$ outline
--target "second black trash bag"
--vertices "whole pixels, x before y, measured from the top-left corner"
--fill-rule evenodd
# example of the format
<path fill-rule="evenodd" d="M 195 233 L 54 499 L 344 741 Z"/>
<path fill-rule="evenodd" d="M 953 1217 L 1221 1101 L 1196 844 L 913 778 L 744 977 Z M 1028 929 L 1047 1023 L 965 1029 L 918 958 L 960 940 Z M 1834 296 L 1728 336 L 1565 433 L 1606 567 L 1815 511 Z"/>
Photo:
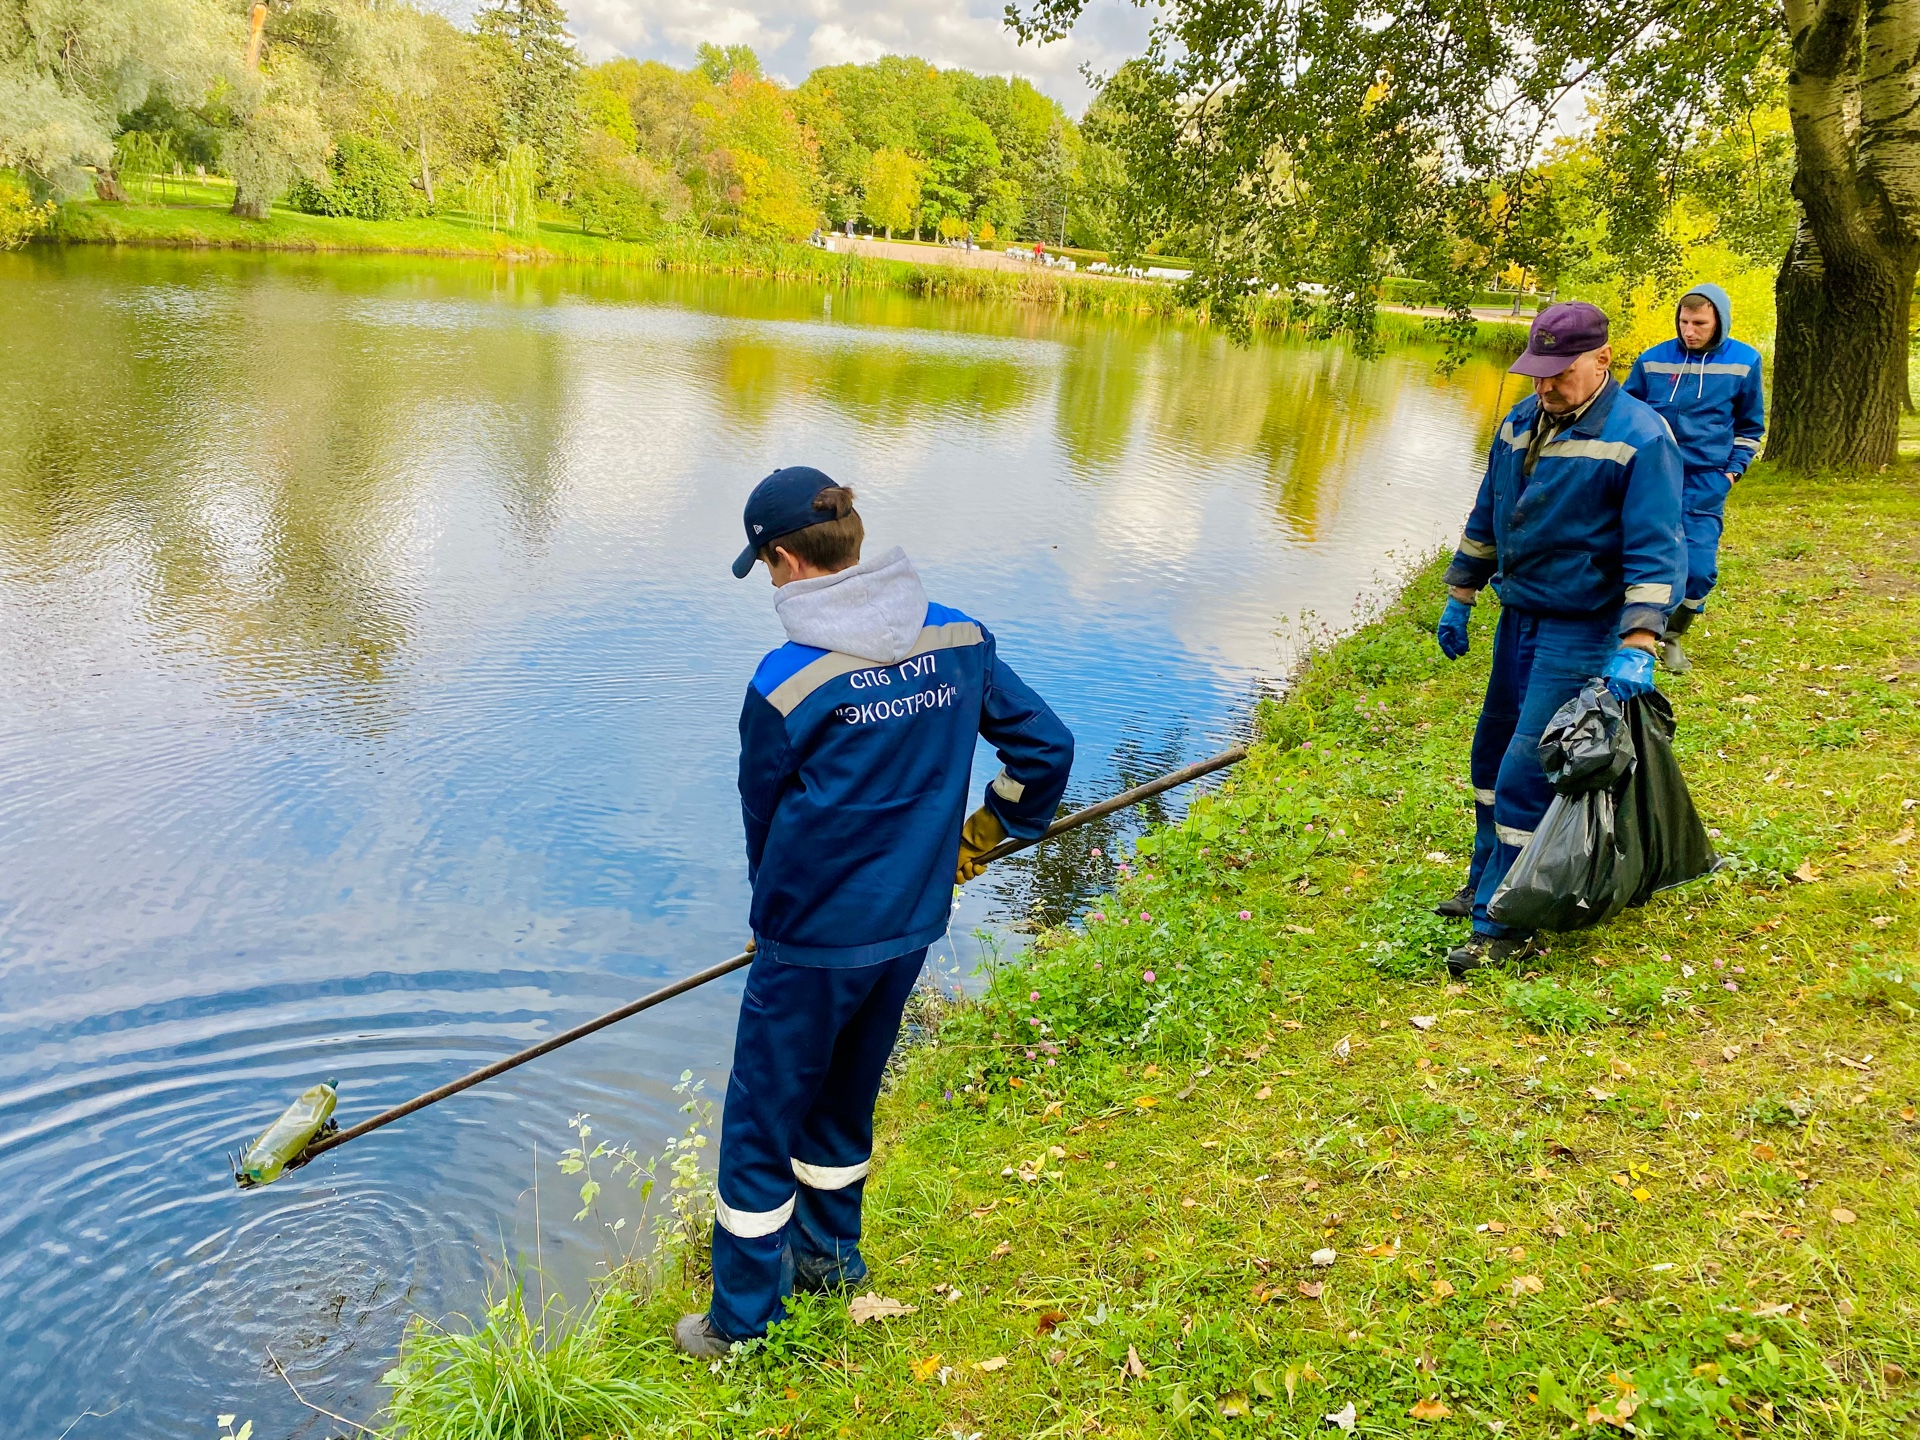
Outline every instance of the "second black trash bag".
<path fill-rule="evenodd" d="M 1620 848 L 1628 861 L 1619 908 L 1642 904 L 1653 894 L 1706 875 L 1721 863 L 1698 815 L 1672 749 L 1676 721 L 1667 698 L 1656 691 L 1631 700 L 1625 708 L 1637 762 L 1619 797 L 1616 827 Z"/>

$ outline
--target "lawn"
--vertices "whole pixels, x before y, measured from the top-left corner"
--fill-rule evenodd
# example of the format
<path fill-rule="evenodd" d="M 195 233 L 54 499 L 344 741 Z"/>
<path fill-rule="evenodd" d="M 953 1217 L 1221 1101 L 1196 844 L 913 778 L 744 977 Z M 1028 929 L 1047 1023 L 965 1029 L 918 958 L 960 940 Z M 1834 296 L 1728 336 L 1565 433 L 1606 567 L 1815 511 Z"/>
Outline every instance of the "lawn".
<path fill-rule="evenodd" d="M 1264 740 L 1230 783 L 1129 857 L 1083 856 L 1108 882 L 1095 918 L 1049 933 L 995 975 L 985 999 L 938 1014 L 885 1097 L 867 1212 L 870 1291 L 911 1310 L 854 1324 L 845 1296 L 802 1301 L 769 1340 L 712 1367 L 673 1357 L 661 1339 L 674 1316 L 701 1303 L 695 1252 L 627 1273 L 570 1341 L 520 1328 L 505 1312 L 476 1340 L 421 1330 L 408 1342 L 391 1416 L 417 1436 L 502 1434 L 554 1406 L 567 1435 L 827 1436 L 1302 1435 L 1329 1430 L 1456 1435 L 1912 1435 L 1920 1403 L 1920 1270 L 1914 1263 L 1920 928 L 1912 871 L 1920 795 L 1920 475 L 1805 481 L 1760 469 L 1735 491 L 1721 589 L 1695 636 L 1696 671 L 1661 680 L 1679 715 L 1678 753 L 1728 867 L 1601 930 L 1560 937 L 1526 974 L 1450 985 L 1439 960 L 1459 930 L 1426 910 L 1458 883 L 1472 834 L 1466 755 L 1491 640 L 1484 606 L 1467 660 L 1448 665 L 1430 639 L 1443 591 L 1431 566 L 1384 613 L 1321 656 L 1260 720 Z M 486 1422 L 454 1401 L 502 1394 L 518 1396 Z M 610 1222 L 634 1197 L 611 1183 L 595 1205 Z"/>

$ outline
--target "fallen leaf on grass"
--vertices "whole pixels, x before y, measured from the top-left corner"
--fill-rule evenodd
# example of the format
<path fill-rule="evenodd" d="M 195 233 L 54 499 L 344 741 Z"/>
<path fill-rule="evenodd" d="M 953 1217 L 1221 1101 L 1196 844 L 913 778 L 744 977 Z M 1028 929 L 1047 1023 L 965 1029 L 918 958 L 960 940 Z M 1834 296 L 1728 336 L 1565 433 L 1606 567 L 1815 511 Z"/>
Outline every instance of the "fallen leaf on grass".
<path fill-rule="evenodd" d="M 1042 1118 L 1047 1118 L 1058 1115 L 1063 1111 L 1064 1102 L 1056 1100 L 1048 1103 L 1042 1113 Z"/>
<path fill-rule="evenodd" d="M 1455 1287 L 1449 1282 L 1444 1279 L 1437 1279 L 1432 1282 L 1431 1287 L 1433 1302 L 1436 1304 L 1456 1294 Z"/>
<path fill-rule="evenodd" d="M 996 1199 L 976 1208 L 970 1212 L 972 1219 L 985 1219 L 999 1205 L 1000 1201 Z"/>
<path fill-rule="evenodd" d="M 1544 1287 L 1542 1279 L 1536 1275 L 1522 1275 L 1514 1278 L 1511 1283 L 1511 1294 L 1517 1297 L 1524 1294 L 1539 1294 L 1543 1292 Z"/>
<path fill-rule="evenodd" d="M 1769 1145 L 1762 1143 L 1754 1146 L 1752 1153 L 1754 1159 L 1764 1162 L 1771 1161 L 1776 1158 L 1776 1151 Z"/>
<path fill-rule="evenodd" d="M 1337 1258 L 1337 1251 L 1331 1247 L 1315 1250 L 1310 1257 L 1310 1261 L 1313 1266 L 1323 1268 L 1332 1266 Z"/>
<path fill-rule="evenodd" d="M 1066 1313 L 1056 1310 L 1049 1310 L 1037 1317 L 1035 1331 L 1036 1335 L 1045 1335 L 1050 1333 L 1060 1324 L 1064 1322 L 1069 1318 Z"/>
<path fill-rule="evenodd" d="M 1644 1187 L 1636 1187 L 1630 1192 L 1631 1198 L 1640 1203 L 1645 1203 L 1652 1198 L 1651 1193 Z"/>
<path fill-rule="evenodd" d="M 1316 1300 L 1321 1298 L 1324 1292 L 1324 1282 L 1316 1281 L 1300 1281 L 1297 1286 L 1298 1291 L 1303 1297 Z"/>
<path fill-rule="evenodd" d="M 1409 1018 L 1411 1024 L 1416 1028 L 1423 1031 L 1431 1029 L 1437 1022 L 1437 1017 L 1429 1015 L 1416 1015 Z"/>
<path fill-rule="evenodd" d="M 1128 1375 L 1135 1378 L 1143 1378 L 1146 1373 L 1146 1368 L 1138 1354 L 1136 1347 L 1130 1344 L 1124 1364 L 1124 1372 Z"/>
<path fill-rule="evenodd" d="M 1004 1368 L 1008 1363 L 1007 1357 L 1001 1355 L 975 1362 L 974 1368 L 983 1372 L 993 1372 Z"/>
<path fill-rule="evenodd" d="M 1397 1240 L 1383 1242 L 1366 1248 L 1363 1252 L 1367 1256 L 1375 1258 L 1391 1258 L 1397 1254 L 1399 1244 Z"/>
<path fill-rule="evenodd" d="M 1010 1241 L 1002 1241 L 990 1254 L 990 1258 L 1002 1258 L 1010 1254 L 1013 1248 Z"/>
<path fill-rule="evenodd" d="M 1157 1106 L 1159 1102 L 1156 1097 L 1149 1096 L 1137 1097 L 1134 1103 L 1137 1108 L 1144 1109 L 1149 1109 Z"/>
<path fill-rule="evenodd" d="M 1809 860 L 1805 860 L 1793 873 L 1792 878 L 1803 883 L 1812 883 L 1818 879 L 1819 873 Z"/>
<path fill-rule="evenodd" d="M 1595 1102 L 1605 1102 L 1615 1098 L 1615 1092 L 1608 1091 L 1596 1086 L 1588 1088 L 1586 1092 Z"/>
<path fill-rule="evenodd" d="M 1424 1398 L 1411 1407 L 1408 1412 L 1409 1417 L 1424 1422 L 1436 1422 L 1447 1417 L 1453 1412 L 1437 1395 Z"/>
<path fill-rule="evenodd" d="M 1219 1405 L 1219 1414 L 1224 1418 L 1246 1418 L 1250 1413 L 1250 1404 L 1245 1393 L 1235 1392 L 1223 1398 Z"/>
<path fill-rule="evenodd" d="M 1356 1407 L 1352 1401 L 1348 1401 L 1340 1410 L 1323 1416 L 1324 1423 L 1335 1426 L 1343 1431 L 1350 1433 L 1354 1431 L 1357 1417 Z"/>
<path fill-rule="evenodd" d="M 1272 1089 L 1271 1085 L 1263 1085 L 1255 1091 L 1254 1098 L 1257 1100 L 1264 1100 L 1271 1097 Z"/>
<path fill-rule="evenodd" d="M 850 1300 L 848 1308 L 850 1319 L 857 1325 L 872 1320 L 914 1314 L 917 1308 L 873 1291 Z"/>
<path fill-rule="evenodd" d="M 1347 1060 L 1351 1054 L 1351 1035 L 1341 1037 L 1332 1050 L 1332 1055 L 1338 1060 Z"/>
<path fill-rule="evenodd" d="M 1836 1224 L 1851 1225 L 1857 1220 L 1857 1215 L 1851 1210 L 1844 1207 L 1835 1207 L 1830 1210 L 1830 1215 Z"/>
<path fill-rule="evenodd" d="M 941 1356 L 937 1353 L 923 1359 L 912 1362 L 910 1367 L 913 1378 L 917 1381 L 923 1383 L 933 1378 L 937 1373 L 940 1367 Z"/>

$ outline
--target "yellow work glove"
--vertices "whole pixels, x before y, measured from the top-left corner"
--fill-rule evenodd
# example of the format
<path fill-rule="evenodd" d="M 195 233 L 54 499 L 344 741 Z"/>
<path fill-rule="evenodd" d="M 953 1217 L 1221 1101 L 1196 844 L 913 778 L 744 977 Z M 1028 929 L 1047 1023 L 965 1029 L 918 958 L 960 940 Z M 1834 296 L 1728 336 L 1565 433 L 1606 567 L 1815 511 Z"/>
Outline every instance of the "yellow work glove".
<path fill-rule="evenodd" d="M 986 867 L 980 860 L 981 856 L 1008 838 L 1006 829 L 996 814 L 989 808 L 983 805 L 968 818 L 963 827 L 955 879 L 955 884 L 963 884 L 980 874 Z"/>

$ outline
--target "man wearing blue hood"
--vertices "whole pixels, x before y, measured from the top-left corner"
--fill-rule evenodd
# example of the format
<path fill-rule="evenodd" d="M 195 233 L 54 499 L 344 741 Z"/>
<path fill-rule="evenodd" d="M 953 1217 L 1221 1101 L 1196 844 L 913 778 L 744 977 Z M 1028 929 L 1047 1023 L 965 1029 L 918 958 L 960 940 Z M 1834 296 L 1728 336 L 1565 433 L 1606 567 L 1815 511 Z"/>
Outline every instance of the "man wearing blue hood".
<path fill-rule="evenodd" d="M 1677 673 L 1692 667 L 1678 641 L 1702 609 L 1717 579 L 1717 556 L 1726 499 L 1734 483 L 1760 451 L 1765 429 L 1761 358 L 1754 348 L 1731 337 L 1729 299 L 1718 285 L 1700 284 L 1681 297 L 1676 308 L 1676 338 L 1644 351 L 1635 362 L 1623 388 L 1652 406 L 1665 418 L 1680 449 L 1684 472 L 1683 521 L 1689 563 L 1684 600 L 1674 611 L 1663 638 L 1662 663 Z"/>
<path fill-rule="evenodd" d="M 953 885 L 980 873 L 982 855 L 1006 838 L 1036 839 L 1053 818 L 1068 781 L 1074 746 L 1070 731 L 998 656 L 994 636 L 962 612 L 931 602 L 901 549 L 861 563 L 864 528 L 851 492 L 810 466 L 772 473 L 747 498 L 746 545 L 732 568 L 740 579 L 764 562 L 776 589 L 775 608 L 789 641 L 763 658 L 745 695 L 739 780 L 752 898 L 753 948 L 722 1121 L 709 1312 L 685 1316 L 674 1329 L 677 1346 L 696 1357 L 723 1356 L 733 1342 L 764 1335 L 792 1289 L 822 1291 L 856 1283 L 868 1273 L 858 1250 L 862 1194 L 871 1159 L 874 1105 L 906 1001 L 930 946 L 947 928 Z M 961 823 L 977 736 L 989 740 L 1003 764 L 976 811 Z"/>

